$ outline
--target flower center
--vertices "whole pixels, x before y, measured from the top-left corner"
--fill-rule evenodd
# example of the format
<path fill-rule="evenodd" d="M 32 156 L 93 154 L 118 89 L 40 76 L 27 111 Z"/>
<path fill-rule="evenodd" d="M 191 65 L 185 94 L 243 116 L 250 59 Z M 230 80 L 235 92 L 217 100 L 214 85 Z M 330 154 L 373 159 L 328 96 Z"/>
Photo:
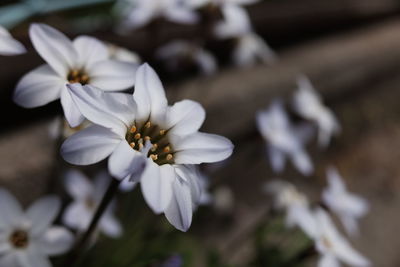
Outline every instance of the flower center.
<path fill-rule="evenodd" d="M 79 83 L 83 85 L 88 84 L 90 79 L 89 78 L 88 74 L 83 70 L 71 70 L 67 76 L 67 79 L 69 83 Z"/>
<path fill-rule="evenodd" d="M 29 237 L 27 232 L 23 230 L 16 230 L 10 235 L 9 240 L 14 247 L 19 249 L 27 247 L 29 242 Z"/>
<path fill-rule="evenodd" d="M 136 124 L 132 125 L 126 135 L 126 139 L 132 148 L 140 152 L 144 146 L 146 141 L 150 142 L 153 145 L 146 156 L 150 158 L 159 165 L 170 164 L 174 164 L 174 152 L 168 139 L 167 134 L 167 130 L 161 128 L 154 124 L 148 121 L 142 125 Z"/>
<path fill-rule="evenodd" d="M 85 203 L 87 208 L 91 210 L 95 210 L 97 205 L 96 206 L 96 202 L 93 198 L 89 197 L 87 199 L 86 197 Z"/>

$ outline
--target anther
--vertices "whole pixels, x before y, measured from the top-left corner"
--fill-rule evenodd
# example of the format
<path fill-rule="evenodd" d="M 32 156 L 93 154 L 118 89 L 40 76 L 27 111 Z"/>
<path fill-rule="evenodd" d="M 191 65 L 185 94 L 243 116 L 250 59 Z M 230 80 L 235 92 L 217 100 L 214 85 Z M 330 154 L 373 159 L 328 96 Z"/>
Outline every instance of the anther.
<path fill-rule="evenodd" d="M 156 161 L 158 159 L 158 155 L 154 154 L 151 154 L 150 157 L 153 161 Z"/>
<path fill-rule="evenodd" d="M 150 136 L 145 136 L 144 139 L 146 141 L 150 141 L 151 140 Z"/>
<path fill-rule="evenodd" d="M 160 130 L 159 133 L 160 135 L 164 135 L 166 131 L 167 130 Z"/>
<path fill-rule="evenodd" d="M 150 128 L 151 126 L 151 122 L 149 121 L 143 126 L 146 128 Z"/>
<path fill-rule="evenodd" d="M 172 154 L 168 154 L 166 157 L 166 160 L 169 161 L 173 159 L 173 155 Z"/>
<path fill-rule="evenodd" d="M 137 140 L 141 138 L 141 134 L 139 133 L 138 133 L 133 137 Z"/>
<path fill-rule="evenodd" d="M 139 143 L 138 147 L 139 145 L 139 152 L 143 147 L 144 145 L 141 143 Z"/>
<path fill-rule="evenodd" d="M 166 146 L 163 150 L 164 153 L 166 153 L 170 152 L 171 148 L 170 150 L 170 146 Z"/>
<path fill-rule="evenodd" d="M 134 148 L 136 144 L 134 143 L 136 142 L 131 142 L 130 144 L 131 148 Z"/>
<path fill-rule="evenodd" d="M 158 144 L 153 144 L 152 148 L 151 149 L 152 152 L 156 151 L 158 147 Z"/>
<path fill-rule="evenodd" d="M 130 133 L 135 133 L 137 129 L 136 126 L 132 126 L 130 130 Z"/>

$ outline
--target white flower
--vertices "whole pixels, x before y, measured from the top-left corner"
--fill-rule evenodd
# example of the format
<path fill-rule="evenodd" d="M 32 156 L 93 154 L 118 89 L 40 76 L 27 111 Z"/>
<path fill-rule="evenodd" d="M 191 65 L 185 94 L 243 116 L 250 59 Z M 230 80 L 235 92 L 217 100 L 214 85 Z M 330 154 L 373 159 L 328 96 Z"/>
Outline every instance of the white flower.
<path fill-rule="evenodd" d="M 22 54 L 26 52 L 26 50 L 24 46 L 18 41 L 13 38 L 9 32 L 5 28 L 0 25 L 0 55 L 2 55 L 9 56 Z"/>
<path fill-rule="evenodd" d="M 298 130 L 290 122 L 288 116 L 285 111 L 282 102 L 278 101 L 274 101 L 268 109 L 258 112 L 256 116 L 257 125 L 260 132 L 267 142 L 267 151 L 272 167 L 275 172 L 282 172 L 285 165 L 286 157 L 290 158 L 293 163 L 300 172 L 305 175 L 310 175 L 313 170 L 313 165 L 303 146 Z"/>
<path fill-rule="evenodd" d="M 70 41 L 64 34 L 49 26 L 42 24 L 33 24 L 30 28 L 30 37 L 36 50 L 47 63 L 38 67 L 24 76 L 17 85 L 14 95 L 14 101 L 18 104 L 24 107 L 29 108 L 41 106 L 60 98 L 66 119 L 72 127 L 76 127 L 82 122 L 84 118 L 73 102 L 69 93 L 66 84 L 77 83 L 86 84 L 90 84 L 108 91 L 127 89 L 134 84 L 134 72 L 137 65 L 124 62 L 110 60 L 107 48 L 102 42 L 94 38 L 86 36 L 77 37 L 74 41 Z"/>
<path fill-rule="evenodd" d="M 276 59 L 276 55 L 263 39 L 253 32 L 249 16 L 245 9 L 239 6 L 230 4 L 227 4 L 222 6 L 222 12 L 225 20 L 219 23 L 215 27 L 215 33 L 217 37 L 221 39 L 232 38 L 236 39 L 237 43 L 233 53 L 233 59 L 235 64 L 242 67 L 245 67 L 253 65 L 258 62 L 269 64 L 274 62 Z"/>
<path fill-rule="evenodd" d="M 156 53 L 157 57 L 165 61 L 171 69 L 176 69 L 177 65 L 188 60 L 194 63 L 199 67 L 203 74 L 208 75 L 214 74 L 217 70 L 217 64 L 216 60 L 212 54 L 196 44 L 185 41 L 173 41 L 158 49 Z"/>
<path fill-rule="evenodd" d="M 191 223 L 192 212 L 200 197 L 200 191 L 197 174 L 189 164 L 196 164 L 220 161 L 230 156 L 233 149 L 232 143 L 227 139 L 221 136 L 197 132 L 205 119 L 205 112 L 201 105 L 193 101 L 187 100 L 176 103 L 172 106 L 168 106 L 164 89 L 157 75 L 152 68 L 145 64 L 137 70 L 135 91 L 133 95 L 113 93 L 104 93 L 90 86 L 83 87 L 78 84 L 70 85 L 72 97 L 84 116 L 96 125 L 81 131 L 66 140 L 62 146 L 61 152 L 65 160 L 73 164 L 82 165 L 89 165 L 100 161 L 109 156 L 108 165 L 111 175 L 119 179 L 129 179 L 133 182 L 138 182 L 140 174 L 133 179 L 131 175 L 137 171 L 139 162 L 145 157 L 147 163 L 140 180 L 141 188 L 145 199 L 151 208 L 157 213 L 164 212 L 168 220 L 177 228 L 184 231 L 188 229 Z M 152 145 L 150 151 L 141 152 L 143 145 L 148 140 Z"/>
<path fill-rule="evenodd" d="M 64 224 L 80 232 L 86 231 L 104 195 L 111 180 L 111 178 L 105 171 L 98 174 L 93 182 L 92 182 L 80 172 L 76 170 L 69 170 L 65 175 L 65 179 L 64 181 L 66 190 L 73 199 L 73 201 L 66 209 L 62 218 Z M 115 207 L 114 203 L 113 202 L 103 214 L 98 226 L 99 230 L 106 235 L 114 238 L 122 235 L 122 228 L 117 218 L 113 215 Z"/>
<path fill-rule="evenodd" d="M 191 24 L 198 22 L 198 15 L 180 0 L 136 0 L 130 4 L 126 3 L 124 7 L 129 11 L 124 10 L 121 12 L 126 13 L 122 26 L 129 29 L 136 29 L 143 26 L 147 24 L 153 20 L 161 17 L 165 18 L 170 21 L 178 23 Z"/>
<path fill-rule="evenodd" d="M 328 214 L 321 209 L 317 209 L 314 214 L 315 222 L 315 232 L 314 239 L 317 251 L 320 253 L 321 257 L 318 264 L 318 267 L 340 267 L 340 261 L 350 266 L 362 267 L 366 267 L 371 265 L 369 261 L 352 247 L 348 241 L 339 233 Z"/>
<path fill-rule="evenodd" d="M 334 213 L 338 215 L 345 228 L 348 233 L 353 235 L 358 234 L 358 227 L 357 220 L 365 215 L 368 211 L 368 205 L 367 201 L 360 197 L 354 194 L 348 192 L 344 183 L 341 177 L 338 172 L 336 168 L 329 168 L 327 171 L 327 175 L 329 186 L 323 192 L 322 198 L 324 202 Z"/>
<path fill-rule="evenodd" d="M 52 267 L 48 257 L 62 254 L 68 251 L 74 240 L 72 234 L 64 228 L 51 225 L 59 212 L 60 208 L 60 202 L 58 198 L 54 197 L 45 197 L 35 202 L 24 212 L 18 202 L 10 193 L 3 189 L 0 189 L 0 267 Z"/>
<path fill-rule="evenodd" d="M 320 146 L 327 146 L 329 143 L 332 136 L 340 132 L 340 126 L 335 116 L 331 110 L 323 104 L 321 98 L 317 93 L 310 82 L 308 78 L 304 76 L 300 76 L 298 79 L 298 89 L 294 96 L 293 102 L 295 110 L 303 117 L 316 123 L 318 127 L 319 131 L 318 141 Z"/>
<path fill-rule="evenodd" d="M 306 196 L 302 193 L 298 191 L 296 187 L 292 184 L 288 182 L 280 180 L 273 180 L 265 185 L 264 191 L 269 194 L 273 195 L 274 204 L 274 208 L 280 210 L 286 211 L 286 224 L 288 227 L 292 227 L 296 226 L 303 230 L 306 234 L 311 235 L 314 233 L 314 217 L 311 211 L 309 206 L 309 202 Z"/>

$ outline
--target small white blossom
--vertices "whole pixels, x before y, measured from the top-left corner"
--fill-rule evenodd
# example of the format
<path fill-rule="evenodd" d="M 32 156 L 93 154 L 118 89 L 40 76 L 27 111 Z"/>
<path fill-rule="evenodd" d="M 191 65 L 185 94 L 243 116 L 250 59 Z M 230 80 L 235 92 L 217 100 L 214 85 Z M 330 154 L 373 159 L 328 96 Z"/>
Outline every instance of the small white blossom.
<path fill-rule="evenodd" d="M 224 21 L 217 23 L 215 27 L 215 33 L 217 37 L 221 39 L 232 38 L 236 39 L 237 43 L 233 53 L 233 60 L 236 65 L 243 67 L 247 67 L 253 65 L 258 62 L 269 64 L 274 62 L 276 59 L 276 55 L 263 39 L 253 31 L 248 13 L 240 6 L 229 4 L 222 6 L 222 10 Z"/>
<path fill-rule="evenodd" d="M 264 188 L 265 192 L 273 196 L 274 204 L 274 208 L 280 210 L 284 210 L 286 213 L 286 224 L 288 227 L 292 227 L 296 226 L 303 230 L 306 234 L 311 235 L 314 231 L 314 218 L 309 206 L 309 202 L 306 196 L 302 193 L 298 191 L 296 187 L 292 184 L 288 182 L 280 180 L 274 180 L 267 183 Z"/>
<path fill-rule="evenodd" d="M 340 131 L 340 126 L 335 116 L 331 110 L 323 104 L 321 98 L 313 87 L 309 79 L 303 75 L 298 78 L 298 89 L 295 94 L 293 100 L 294 107 L 297 112 L 301 116 L 306 119 L 314 122 L 318 126 L 319 132 L 318 137 L 318 141 L 320 146 L 327 146 L 329 143 L 332 136 L 338 134 Z"/>
<path fill-rule="evenodd" d="M 328 214 L 323 209 L 317 209 L 314 214 L 315 222 L 315 232 L 313 236 L 317 250 L 321 256 L 317 267 L 337 267 L 341 266 L 340 261 L 350 266 L 363 267 L 371 266 L 369 260 L 367 259 L 354 249 L 350 244 L 338 231 Z"/>
<path fill-rule="evenodd" d="M 130 29 L 136 29 L 141 27 L 149 23 L 153 20 L 159 18 L 164 18 L 170 21 L 178 23 L 188 24 L 192 24 L 198 22 L 198 15 L 187 5 L 180 0 L 137 0 L 132 2 L 126 1 L 121 4 L 120 5 L 123 13 L 125 13 L 124 18 L 122 24 L 123 28 Z"/>
<path fill-rule="evenodd" d="M 172 106 L 168 106 L 163 86 L 155 71 L 145 63 L 136 71 L 136 84 L 134 94 L 105 93 L 91 86 L 82 87 L 78 84 L 70 85 L 72 98 L 86 118 L 96 124 L 81 131 L 67 139 L 62 146 L 61 151 L 63 158 L 70 163 L 80 165 L 88 165 L 101 161 L 109 156 L 108 167 L 112 176 L 119 179 L 129 179 L 133 182 L 139 182 L 145 199 L 155 213 L 164 213 L 169 221 L 177 228 L 183 231 L 187 230 L 191 223 L 192 213 L 200 198 L 200 188 L 198 182 L 198 176 L 192 165 L 223 160 L 231 155 L 233 148 L 232 143 L 226 138 L 216 135 L 198 132 L 205 118 L 205 112 L 201 105 L 193 101 L 185 100 L 177 103 Z M 146 162 L 143 172 L 138 175 L 137 171 L 144 157 Z M 144 145 L 148 140 L 152 145 L 150 151 L 142 151 Z"/>
<path fill-rule="evenodd" d="M 217 64 L 216 60 L 212 54 L 201 47 L 193 43 L 188 42 L 179 40 L 180 41 L 174 41 L 165 45 L 157 50 L 156 55 L 158 58 L 164 60 L 171 69 L 177 69 L 178 64 L 183 62 L 188 61 L 195 63 L 199 68 L 203 74 L 208 75 L 214 74 L 217 70 Z"/>
<path fill-rule="evenodd" d="M 13 38 L 9 32 L 5 28 L 0 25 L 0 55 L 9 56 L 22 54 L 26 52 L 26 50 L 24 46 L 18 41 Z"/>
<path fill-rule="evenodd" d="M 93 182 L 92 182 L 80 172 L 76 170 L 69 170 L 65 176 L 64 184 L 69 195 L 73 198 L 73 202 L 66 208 L 62 218 L 64 224 L 80 232 L 86 231 L 104 195 L 111 180 L 111 178 L 105 171 L 98 174 Z M 122 227 L 118 220 L 114 215 L 115 203 L 113 202 L 103 214 L 98 226 L 99 231 L 110 237 L 119 237 L 122 233 Z"/>
<path fill-rule="evenodd" d="M 322 197 L 325 205 L 327 205 L 338 216 L 345 228 L 348 233 L 352 235 L 358 234 L 359 230 L 358 227 L 357 220 L 365 215 L 368 211 L 368 202 L 364 199 L 357 195 L 348 192 L 344 183 L 336 168 L 329 168 L 327 171 L 328 184 L 328 188 L 324 189 Z"/>
<path fill-rule="evenodd" d="M 0 267 L 52 267 L 48 257 L 51 256 L 61 255 L 69 250 L 74 240 L 73 235 L 63 227 L 56 226 L 52 226 L 52 223 L 60 211 L 60 202 L 58 198 L 50 196 L 42 198 L 35 202 L 24 212 L 18 202 L 10 193 L 3 189 L 0 190 Z"/>
<path fill-rule="evenodd" d="M 313 170 L 313 165 L 310 158 L 304 148 L 298 129 L 291 124 L 281 101 L 274 101 L 269 108 L 263 111 L 259 111 L 256 116 L 256 120 L 258 129 L 266 141 L 267 145 L 267 151 L 272 167 L 275 172 L 282 172 L 285 165 L 286 158 L 289 158 L 297 169 L 304 175 L 310 175 Z"/>
<path fill-rule="evenodd" d="M 60 98 L 66 119 L 72 127 L 76 127 L 82 122 L 84 118 L 74 104 L 68 91 L 67 84 L 77 83 L 93 85 L 103 90 L 112 91 L 126 89 L 134 85 L 134 75 L 137 65 L 121 61 L 111 60 L 108 50 L 104 43 L 94 38 L 86 36 L 80 36 L 71 41 L 63 34 L 57 30 L 49 26 L 42 24 L 33 24 L 30 28 L 30 37 L 36 50 L 39 54 L 47 63 L 38 67 L 24 76 L 19 82 L 14 93 L 14 101 L 18 104 L 24 107 L 29 108 L 41 106 Z"/>

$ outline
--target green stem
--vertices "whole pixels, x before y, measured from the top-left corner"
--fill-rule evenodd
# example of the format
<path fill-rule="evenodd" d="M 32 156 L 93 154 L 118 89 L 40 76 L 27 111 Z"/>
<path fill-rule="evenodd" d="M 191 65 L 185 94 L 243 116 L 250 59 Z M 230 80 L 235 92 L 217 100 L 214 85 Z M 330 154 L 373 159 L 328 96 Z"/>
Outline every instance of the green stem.
<path fill-rule="evenodd" d="M 65 262 L 64 267 L 70 267 L 75 265 L 82 251 L 86 249 L 87 245 L 96 229 L 99 222 L 102 216 L 118 190 L 118 188 L 120 181 L 113 178 L 105 194 L 102 199 L 100 204 L 96 212 L 93 217 L 91 222 L 87 230 L 76 244 L 74 248 Z"/>

